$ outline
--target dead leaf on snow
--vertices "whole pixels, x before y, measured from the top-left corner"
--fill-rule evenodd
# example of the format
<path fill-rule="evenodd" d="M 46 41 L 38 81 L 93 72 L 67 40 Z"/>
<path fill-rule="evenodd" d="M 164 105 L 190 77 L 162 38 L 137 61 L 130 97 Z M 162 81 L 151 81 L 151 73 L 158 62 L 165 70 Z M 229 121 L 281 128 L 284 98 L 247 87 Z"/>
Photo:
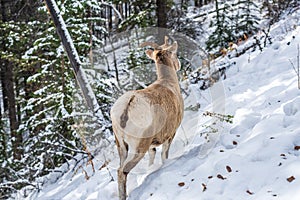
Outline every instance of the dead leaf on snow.
<path fill-rule="evenodd" d="M 300 150 L 300 146 L 296 146 L 295 145 L 294 150 Z"/>
<path fill-rule="evenodd" d="M 249 190 L 246 191 L 246 192 L 251 195 L 255 194 Z"/>
<path fill-rule="evenodd" d="M 292 176 L 286 179 L 288 180 L 286 181 L 291 182 L 295 180 L 295 178 L 296 177 Z"/>
<path fill-rule="evenodd" d="M 202 191 L 202 192 L 206 191 L 207 187 L 206 184 L 202 183 L 203 190 Z"/>
<path fill-rule="evenodd" d="M 229 173 L 233 171 L 232 170 L 230 166 L 226 166 L 226 169 Z"/>
<path fill-rule="evenodd" d="M 223 180 L 227 179 L 220 174 L 218 174 L 217 177 L 218 178 L 222 180 Z"/>
<path fill-rule="evenodd" d="M 182 187 L 186 184 L 184 182 L 180 182 L 179 184 L 178 182 L 178 186 Z"/>

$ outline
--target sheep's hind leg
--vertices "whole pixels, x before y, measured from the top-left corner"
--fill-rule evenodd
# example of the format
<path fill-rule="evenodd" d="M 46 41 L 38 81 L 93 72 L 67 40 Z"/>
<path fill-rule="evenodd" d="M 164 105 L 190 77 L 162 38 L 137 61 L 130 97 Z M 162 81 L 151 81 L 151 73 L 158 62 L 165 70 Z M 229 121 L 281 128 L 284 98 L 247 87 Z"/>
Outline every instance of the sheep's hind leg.
<path fill-rule="evenodd" d="M 136 165 L 144 156 L 146 152 L 147 151 L 139 152 L 135 152 L 137 153 L 131 152 L 129 150 L 128 155 L 125 161 L 124 160 L 123 171 L 125 173 L 129 173 Z"/>
<path fill-rule="evenodd" d="M 126 188 L 127 176 L 128 173 L 124 173 L 123 170 L 122 166 L 120 166 L 120 168 L 118 170 L 118 186 L 119 196 L 119 200 L 126 200 L 126 196 L 127 196 L 126 192 Z"/>
<path fill-rule="evenodd" d="M 123 141 L 122 139 L 120 140 L 119 141 L 117 137 L 115 137 L 115 139 L 117 146 L 118 151 L 120 159 L 120 166 L 123 166 L 124 162 L 126 159 L 128 155 L 128 144 Z"/>
<path fill-rule="evenodd" d="M 118 171 L 118 177 L 119 193 L 119 197 L 121 200 L 125 200 L 127 195 L 126 188 L 127 176 L 128 174 L 136 165 L 144 156 L 147 150 L 139 151 L 137 150 L 139 149 L 131 146 L 129 146 L 129 150 L 128 154 L 126 158 L 120 167 Z"/>
<path fill-rule="evenodd" d="M 135 167 L 138 162 L 142 159 L 145 154 L 146 153 L 138 153 L 134 154 L 132 153 L 128 153 L 128 155 L 118 170 L 118 181 L 119 199 L 121 200 L 125 200 L 127 196 L 126 186 L 127 178 L 128 173 Z"/>
<path fill-rule="evenodd" d="M 119 200 L 126 200 L 126 187 L 127 177 L 127 173 L 124 173 L 123 169 L 124 163 L 128 156 L 128 147 L 127 143 L 125 143 L 122 139 L 120 140 L 118 140 L 116 136 L 116 142 L 119 155 L 120 159 L 120 166 L 118 170 L 118 186 L 119 196 Z"/>

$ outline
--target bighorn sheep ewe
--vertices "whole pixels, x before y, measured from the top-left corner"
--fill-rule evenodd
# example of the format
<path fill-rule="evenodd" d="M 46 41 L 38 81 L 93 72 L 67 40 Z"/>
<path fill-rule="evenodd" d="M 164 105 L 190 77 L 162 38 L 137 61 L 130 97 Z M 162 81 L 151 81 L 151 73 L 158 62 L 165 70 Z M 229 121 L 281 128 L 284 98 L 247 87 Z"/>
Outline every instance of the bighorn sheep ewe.
<path fill-rule="evenodd" d="M 116 101 L 111 110 L 111 117 L 113 129 L 120 158 L 120 166 L 118 170 L 118 181 L 119 199 L 126 200 L 126 182 L 128 174 L 144 156 L 147 151 L 149 152 L 149 165 L 153 164 L 156 151 L 155 147 L 162 144 L 162 152 L 161 156 L 163 161 L 168 158 L 168 153 L 171 143 L 182 120 L 183 114 L 183 102 L 177 77 L 176 71 L 180 69 L 180 64 L 176 54 L 178 45 L 176 41 L 171 45 L 168 44 L 168 38 L 165 36 L 165 44 L 160 46 L 156 43 L 148 42 L 143 43 L 141 46 L 151 46 L 155 50 L 147 49 L 146 53 L 148 57 L 155 61 L 156 66 L 157 80 L 146 88 L 141 90 L 131 91 L 125 93 Z"/>

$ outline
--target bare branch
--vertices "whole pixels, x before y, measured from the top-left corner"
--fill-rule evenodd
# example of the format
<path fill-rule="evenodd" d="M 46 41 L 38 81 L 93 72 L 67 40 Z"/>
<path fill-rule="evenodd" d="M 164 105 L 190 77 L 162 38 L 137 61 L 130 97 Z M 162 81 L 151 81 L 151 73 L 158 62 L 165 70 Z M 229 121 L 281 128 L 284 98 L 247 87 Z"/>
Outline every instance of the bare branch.
<path fill-rule="evenodd" d="M 297 76 L 298 80 L 298 89 L 300 89 L 300 63 L 299 59 L 300 55 L 300 51 L 299 44 L 297 46 L 297 69 L 296 67 L 292 61 L 291 60 L 290 58 L 289 60 Z"/>
<path fill-rule="evenodd" d="M 289 61 L 291 64 L 296 74 L 298 75 L 299 73 L 296 69 L 294 64 L 291 60 L 290 58 Z"/>
<path fill-rule="evenodd" d="M 112 8 L 117 15 L 120 20 L 123 21 L 123 18 L 121 14 L 115 7 L 112 3 L 109 3 L 105 2 L 102 0 L 101 3 L 102 5 L 107 6 Z"/>

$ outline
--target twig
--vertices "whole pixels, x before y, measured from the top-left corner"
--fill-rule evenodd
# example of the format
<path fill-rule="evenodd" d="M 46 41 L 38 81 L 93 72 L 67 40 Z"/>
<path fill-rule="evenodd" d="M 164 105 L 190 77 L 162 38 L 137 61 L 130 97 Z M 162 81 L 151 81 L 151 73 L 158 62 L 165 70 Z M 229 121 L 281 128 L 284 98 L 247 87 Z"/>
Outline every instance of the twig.
<path fill-rule="evenodd" d="M 294 64 L 291 60 L 290 58 L 289 60 L 296 74 L 298 75 L 299 73 L 296 69 Z"/>
<path fill-rule="evenodd" d="M 110 177 L 111 177 L 110 182 L 114 181 L 114 178 L 111 173 L 109 169 L 108 165 L 110 161 L 111 160 L 107 160 L 104 155 L 105 162 L 104 163 L 98 170 L 103 170 L 101 169 L 106 168 Z"/>
<path fill-rule="evenodd" d="M 290 58 L 289 61 L 291 64 L 297 76 L 298 80 L 298 89 L 300 89 L 300 52 L 299 43 L 297 46 L 297 54 L 298 52 L 297 57 L 297 68 L 292 61 L 291 60 Z"/>

